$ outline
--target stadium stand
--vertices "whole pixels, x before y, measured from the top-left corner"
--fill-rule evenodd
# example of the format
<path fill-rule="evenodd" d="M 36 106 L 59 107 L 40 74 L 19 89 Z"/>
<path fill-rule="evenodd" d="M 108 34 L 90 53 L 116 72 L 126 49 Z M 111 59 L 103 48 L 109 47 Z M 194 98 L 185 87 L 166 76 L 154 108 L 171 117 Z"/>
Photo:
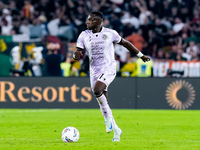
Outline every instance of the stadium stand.
<path fill-rule="evenodd" d="M 42 76 L 46 76 L 45 69 L 45 58 L 48 54 L 47 44 L 52 43 L 60 43 L 60 48 L 58 54 L 62 60 L 60 63 L 68 58 L 68 63 L 71 58 L 69 54 L 75 49 L 75 43 L 78 36 L 82 30 L 86 29 L 86 20 L 89 13 L 93 11 L 101 11 L 104 15 L 104 26 L 117 30 L 121 36 L 131 41 L 136 43 L 135 46 L 139 45 L 139 48 L 144 54 L 152 57 L 154 61 L 199 61 L 200 57 L 200 4 L 198 0 L 139 0 L 121 0 L 119 1 L 111 0 L 41 0 L 0 0 L 0 34 L 1 32 L 0 40 L 0 52 L 11 57 L 11 51 L 13 47 L 17 45 L 20 46 L 20 57 L 19 63 L 28 60 L 30 64 L 34 58 L 34 52 L 31 48 L 42 46 L 43 48 L 42 54 L 43 58 L 40 64 L 43 71 Z M 133 73 L 136 70 L 129 72 L 130 68 L 127 68 L 127 63 L 136 63 L 135 56 L 123 49 L 120 53 L 120 48 L 116 47 L 117 50 L 116 55 L 118 66 L 118 76 L 127 76 L 134 74 L 133 77 L 138 75 Z M 79 62 L 71 61 L 72 76 L 88 76 L 87 63 L 82 60 L 88 60 L 84 58 Z M 20 68 L 19 64 L 13 64 L 15 69 L 22 71 L 23 66 Z M 127 71 L 122 67 L 126 64 Z M 121 68 L 123 72 L 120 71 Z"/>

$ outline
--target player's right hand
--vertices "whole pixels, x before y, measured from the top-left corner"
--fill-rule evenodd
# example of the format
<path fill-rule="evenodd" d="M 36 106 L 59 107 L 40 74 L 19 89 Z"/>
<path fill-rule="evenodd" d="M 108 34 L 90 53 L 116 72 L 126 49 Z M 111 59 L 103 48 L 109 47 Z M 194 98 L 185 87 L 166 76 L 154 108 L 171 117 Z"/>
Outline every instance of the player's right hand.
<path fill-rule="evenodd" d="M 73 57 L 74 60 L 79 60 L 83 54 L 82 51 L 78 51 L 78 50 L 74 52 Z"/>

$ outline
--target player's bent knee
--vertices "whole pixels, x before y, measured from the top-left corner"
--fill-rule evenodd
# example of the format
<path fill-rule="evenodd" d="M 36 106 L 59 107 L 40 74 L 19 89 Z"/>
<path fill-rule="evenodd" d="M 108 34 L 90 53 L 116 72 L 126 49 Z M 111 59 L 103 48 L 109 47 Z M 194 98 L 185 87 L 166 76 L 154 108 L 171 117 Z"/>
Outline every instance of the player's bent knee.
<path fill-rule="evenodd" d="M 100 97 L 101 96 L 103 92 L 99 90 L 94 90 L 93 92 L 96 97 Z"/>

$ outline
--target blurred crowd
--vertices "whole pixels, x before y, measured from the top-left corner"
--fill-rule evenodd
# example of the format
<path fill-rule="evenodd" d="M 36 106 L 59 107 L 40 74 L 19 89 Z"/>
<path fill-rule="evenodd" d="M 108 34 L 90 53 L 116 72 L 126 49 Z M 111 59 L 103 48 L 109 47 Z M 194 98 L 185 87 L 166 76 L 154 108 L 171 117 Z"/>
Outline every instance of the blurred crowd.
<path fill-rule="evenodd" d="M 200 58 L 200 1 L 198 0 L 0 0 L 0 7 L 1 12 L 0 22 L 1 26 L 0 29 L 1 35 L 27 34 L 31 39 L 38 38 L 42 38 L 46 36 L 56 36 L 60 39 L 69 42 L 75 42 L 79 34 L 86 29 L 86 20 L 88 15 L 93 11 L 101 11 L 104 15 L 104 26 L 115 30 L 124 38 L 132 43 L 141 51 L 145 54 L 150 56 L 154 59 L 165 60 L 169 60 L 198 61 Z M 119 45 L 115 45 L 116 55 L 116 59 L 119 64 L 119 68 L 122 68 L 124 64 L 135 61 L 135 55 L 129 52 Z M 88 58 L 84 57 L 77 70 L 82 70 L 86 73 L 88 69 Z M 73 66 L 74 62 L 66 58 L 72 58 L 69 56 L 64 56 L 58 61 L 62 62 L 66 61 Z"/>

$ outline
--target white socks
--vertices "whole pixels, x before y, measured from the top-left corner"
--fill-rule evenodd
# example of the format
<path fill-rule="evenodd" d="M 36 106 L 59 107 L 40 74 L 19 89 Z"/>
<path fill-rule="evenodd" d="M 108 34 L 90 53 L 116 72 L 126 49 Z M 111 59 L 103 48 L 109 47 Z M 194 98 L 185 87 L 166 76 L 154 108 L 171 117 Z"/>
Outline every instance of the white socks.
<path fill-rule="evenodd" d="M 112 116 L 112 112 L 109 106 L 106 98 L 104 94 L 100 95 L 102 96 L 96 98 L 99 104 L 100 108 L 101 111 L 104 118 L 105 119 L 109 117 L 112 117 L 112 121 L 113 124 L 116 128 L 117 126 L 114 119 L 114 117 Z"/>

